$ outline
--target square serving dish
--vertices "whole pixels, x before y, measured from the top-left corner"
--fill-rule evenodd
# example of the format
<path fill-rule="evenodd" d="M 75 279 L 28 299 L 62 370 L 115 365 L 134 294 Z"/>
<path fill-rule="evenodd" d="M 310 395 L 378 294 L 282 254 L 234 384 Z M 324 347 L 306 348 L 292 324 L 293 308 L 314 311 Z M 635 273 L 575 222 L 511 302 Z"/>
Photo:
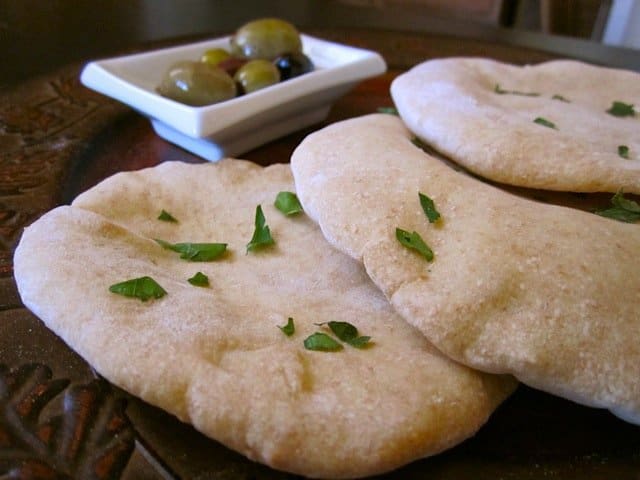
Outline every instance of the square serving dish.
<path fill-rule="evenodd" d="M 228 48 L 230 36 L 174 47 L 90 62 L 83 69 L 80 80 L 85 86 L 126 104 L 149 118 L 156 133 L 165 139 L 210 161 L 215 161 L 228 156 L 237 156 L 279 137 L 322 121 L 328 114 L 333 103 L 361 80 L 386 72 L 386 65 L 382 57 L 375 52 L 323 40 L 302 34 L 303 52 L 314 62 L 314 71 L 246 95 L 208 106 L 192 107 L 161 96 L 155 91 L 166 71 L 174 63 L 181 60 L 198 60 L 205 50 L 217 47 Z"/>

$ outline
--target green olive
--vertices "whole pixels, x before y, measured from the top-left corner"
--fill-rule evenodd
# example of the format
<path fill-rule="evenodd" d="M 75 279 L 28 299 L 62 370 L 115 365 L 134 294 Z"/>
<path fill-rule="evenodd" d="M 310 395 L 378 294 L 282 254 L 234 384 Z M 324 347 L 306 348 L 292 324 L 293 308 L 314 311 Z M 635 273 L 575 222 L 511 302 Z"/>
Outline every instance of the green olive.
<path fill-rule="evenodd" d="M 213 48 L 205 51 L 200 58 L 201 62 L 203 62 L 214 66 L 218 66 L 221 62 L 226 60 L 230 58 L 231 54 L 226 50 L 222 48 Z"/>
<path fill-rule="evenodd" d="M 183 61 L 173 65 L 166 73 L 157 89 L 161 95 L 191 106 L 199 106 L 208 105 L 236 97 L 236 86 L 234 80 L 223 70 L 205 63 L 190 61 Z"/>
<path fill-rule="evenodd" d="M 239 68 L 233 78 L 241 88 L 244 93 L 250 93 L 277 83 L 280 81 L 280 73 L 276 66 L 268 60 L 260 59 L 249 61 Z"/>
<path fill-rule="evenodd" d="M 271 60 L 286 53 L 293 53 L 302 51 L 302 43 L 299 32 L 291 23 L 277 18 L 265 18 L 252 21 L 239 28 L 232 37 L 230 41 L 233 55 L 251 59 L 266 59 Z"/>

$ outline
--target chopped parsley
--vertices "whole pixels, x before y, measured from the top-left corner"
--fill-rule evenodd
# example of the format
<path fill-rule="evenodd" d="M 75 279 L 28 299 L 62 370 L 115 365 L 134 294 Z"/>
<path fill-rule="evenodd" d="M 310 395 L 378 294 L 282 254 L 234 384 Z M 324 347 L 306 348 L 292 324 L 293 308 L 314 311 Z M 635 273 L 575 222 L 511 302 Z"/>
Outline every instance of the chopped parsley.
<path fill-rule="evenodd" d="M 370 345 L 371 336 L 360 336 L 357 328 L 348 322 L 340 321 L 330 321 L 325 323 L 338 339 L 356 348 L 364 348 Z M 318 324 L 319 327 L 324 324 Z"/>
<path fill-rule="evenodd" d="M 157 218 L 159 220 L 172 223 L 178 223 L 178 220 L 169 213 L 163 209 Z"/>
<path fill-rule="evenodd" d="M 225 243 L 180 243 L 172 244 L 160 239 L 155 239 L 156 242 L 164 248 L 175 252 L 180 253 L 180 258 L 190 261 L 197 262 L 205 262 L 214 260 L 220 257 L 226 250 L 227 244 Z"/>
<path fill-rule="evenodd" d="M 274 204 L 276 208 L 284 214 L 288 216 L 303 212 L 303 209 L 300 203 L 298 198 L 295 193 L 286 191 L 282 191 L 277 194 L 276 199 Z"/>
<path fill-rule="evenodd" d="M 396 228 L 396 238 L 403 246 L 416 251 L 428 261 L 432 261 L 434 257 L 433 251 L 430 248 L 424 241 L 419 234 L 415 231 L 411 233 L 400 228 Z"/>
<path fill-rule="evenodd" d="M 289 317 L 286 325 L 277 327 L 287 336 L 292 336 L 295 332 L 295 328 L 294 321 L 292 317 Z"/>
<path fill-rule="evenodd" d="M 247 252 L 256 250 L 256 249 L 271 245 L 275 243 L 270 233 L 270 229 L 266 224 L 266 220 L 260 204 L 256 207 L 255 220 L 255 229 L 251 240 L 246 246 Z"/>
<path fill-rule="evenodd" d="M 557 129 L 556 125 L 552 122 L 542 117 L 538 117 L 533 120 L 535 124 L 537 124 L 554 129 Z"/>
<path fill-rule="evenodd" d="M 378 113 L 381 113 L 394 115 L 398 116 L 399 114 L 398 110 L 394 107 L 379 107 L 377 110 Z"/>
<path fill-rule="evenodd" d="M 617 149 L 618 151 L 618 155 L 623 158 L 627 159 L 631 158 L 629 156 L 629 147 L 625 145 L 619 145 Z"/>
<path fill-rule="evenodd" d="M 167 292 L 152 278 L 148 276 L 144 276 L 114 284 L 109 287 L 110 292 L 129 297 L 137 298 L 144 302 L 152 298 L 158 299 L 164 296 Z"/>
<path fill-rule="evenodd" d="M 494 88 L 494 92 L 498 94 L 504 95 L 508 94 L 512 95 L 516 95 L 534 97 L 540 96 L 540 94 L 536 92 L 527 92 L 515 90 L 506 90 L 501 87 L 500 84 L 496 83 Z"/>
<path fill-rule="evenodd" d="M 629 223 L 634 223 L 640 219 L 640 205 L 635 201 L 624 198 L 623 191 L 619 190 L 611 199 L 611 207 L 606 209 L 596 210 L 595 213 L 601 216 Z"/>
<path fill-rule="evenodd" d="M 570 100 L 563 96 L 558 94 L 554 94 L 551 98 L 555 100 L 558 100 L 567 103 L 571 103 Z"/>
<path fill-rule="evenodd" d="M 429 221 L 429 223 L 433 223 L 437 222 L 440 218 L 440 213 L 436 210 L 435 205 L 432 199 L 425 195 L 419 192 L 419 198 L 421 206 Z"/>
<path fill-rule="evenodd" d="M 202 287 L 208 287 L 209 285 L 209 280 L 208 276 L 199 271 L 195 274 L 195 275 L 187 280 L 189 283 L 195 286 Z"/>
<path fill-rule="evenodd" d="M 361 349 L 370 346 L 370 336 L 360 336 L 356 327 L 347 322 L 331 321 L 330 322 L 315 324 L 319 327 L 326 325 L 337 338 L 355 348 Z M 303 342 L 305 349 L 314 351 L 333 352 L 343 350 L 342 344 L 326 333 L 322 332 L 316 332 L 307 337 Z M 295 327 L 293 318 L 289 317 L 286 325 L 277 327 L 287 336 L 292 336 L 295 332 Z"/>
<path fill-rule="evenodd" d="M 629 116 L 633 117 L 635 115 L 634 104 L 627 104 L 623 102 L 619 101 L 613 101 L 611 106 L 606 112 L 614 116 L 621 117 L 625 117 Z"/>
<path fill-rule="evenodd" d="M 316 351 L 329 352 L 333 352 L 338 351 L 343 349 L 343 345 L 338 342 L 327 334 L 320 332 L 316 332 L 305 339 L 303 343 L 305 348 L 308 350 Z"/>

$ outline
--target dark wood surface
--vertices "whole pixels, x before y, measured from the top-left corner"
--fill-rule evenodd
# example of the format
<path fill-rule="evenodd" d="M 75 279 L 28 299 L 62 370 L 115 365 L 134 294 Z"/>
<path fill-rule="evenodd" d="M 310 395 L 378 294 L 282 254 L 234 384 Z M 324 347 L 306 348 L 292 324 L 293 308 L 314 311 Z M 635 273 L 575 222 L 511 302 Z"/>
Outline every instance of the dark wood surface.
<path fill-rule="evenodd" d="M 99 380 L 95 372 L 21 304 L 12 275 L 12 253 L 24 227 L 55 206 L 70 202 L 75 196 L 115 172 L 152 166 L 166 160 L 203 161 L 155 136 L 147 120 L 126 107 L 81 87 L 78 76 L 83 60 L 31 78 L 19 78 L 0 94 L 0 345 L 0 478 L 244 479 L 282 479 L 294 477 L 248 461 L 160 411 Z M 428 479 L 640 479 L 640 428 L 619 420 L 605 411 L 587 408 L 522 386 L 493 416 L 489 423 L 473 438 L 448 452 L 410 465 L 383 478 Z M 416 63 L 431 58 L 461 55 L 485 56 L 518 64 L 533 63 L 563 56 L 575 57 L 575 43 L 517 34 L 488 29 L 444 33 L 440 27 L 424 33 L 412 24 L 402 32 L 392 21 L 389 28 L 336 26 L 305 28 L 310 34 L 379 51 L 389 63 L 389 73 L 362 83 L 335 104 L 326 123 L 375 111 L 379 107 L 390 106 L 389 85 L 394 77 Z M 317 125 L 250 151 L 243 157 L 264 164 L 287 162 L 294 147 Z M 595 46 L 581 56 L 599 63 L 638 68 L 637 59 L 624 51 Z M 145 49 L 153 45 L 139 45 L 126 48 Z"/>

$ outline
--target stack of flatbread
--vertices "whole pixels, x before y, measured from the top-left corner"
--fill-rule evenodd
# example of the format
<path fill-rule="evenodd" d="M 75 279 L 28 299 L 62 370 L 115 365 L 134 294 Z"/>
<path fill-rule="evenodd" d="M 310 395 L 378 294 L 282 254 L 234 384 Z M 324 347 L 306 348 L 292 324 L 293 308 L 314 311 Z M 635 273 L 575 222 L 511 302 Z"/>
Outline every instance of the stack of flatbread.
<path fill-rule="evenodd" d="M 117 174 L 79 196 L 71 205 L 54 209 L 26 229 L 15 254 L 15 276 L 24 304 L 111 382 L 193 424 L 198 430 L 249 457 L 277 469 L 317 478 L 350 478 L 378 474 L 450 448 L 474 434 L 515 387 L 518 381 L 587 405 L 605 408 L 631 422 L 640 423 L 640 227 L 581 211 L 520 198 L 451 166 L 415 145 L 417 136 L 477 175 L 518 185 L 559 189 L 639 192 L 639 117 L 606 113 L 613 101 L 628 107 L 640 103 L 638 75 L 566 62 L 523 68 L 477 59 L 454 59 L 426 63 L 398 78 L 391 90 L 401 116 L 379 114 L 348 120 L 313 133 L 295 150 L 290 165 L 279 164 L 264 168 L 242 160 L 226 159 L 216 164 L 193 165 L 171 162 L 147 170 Z M 612 98 L 594 92 L 599 77 L 609 83 Z M 588 134 L 605 119 L 610 125 Z"/>
<path fill-rule="evenodd" d="M 410 130 L 422 140 L 460 165 L 487 179 L 524 187 L 576 192 L 615 192 L 621 189 L 629 193 L 640 193 L 640 75 L 635 72 L 593 66 L 578 61 L 562 60 L 521 67 L 478 58 L 451 58 L 425 62 L 394 80 L 391 89 L 392 97 L 403 120 Z"/>
<path fill-rule="evenodd" d="M 373 475 L 442 451 L 473 435 L 516 384 L 512 377 L 483 374 L 446 358 L 395 312 L 358 263 L 328 245 L 317 226 L 303 213 L 287 216 L 273 206 L 279 193 L 294 190 L 289 165 L 279 164 L 264 168 L 245 161 L 228 159 L 216 164 L 165 163 L 155 168 L 113 176 L 77 198 L 72 205 L 54 209 L 26 229 L 15 255 L 15 275 L 23 302 L 109 381 L 189 422 L 209 436 L 255 460 L 280 469 L 312 477 L 337 478 Z M 145 277 L 153 279 L 166 294 L 144 301 L 110 292 L 110 286 Z M 164 248 L 162 244 L 227 243 L 225 253 L 208 262 Z M 247 251 L 253 237 L 256 207 L 260 206 L 273 243 Z M 341 341 L 328 326 L 330 321 L 355 326 L 358 338 L 371 337 L 363 345 Z M 325 351 L 305 348 L 307 338 L 333 339 Z M 208 278 L 208 285 L 191 285 L 198 272 Z M 177 221 L 160 221 L 162 210 Z"/>

